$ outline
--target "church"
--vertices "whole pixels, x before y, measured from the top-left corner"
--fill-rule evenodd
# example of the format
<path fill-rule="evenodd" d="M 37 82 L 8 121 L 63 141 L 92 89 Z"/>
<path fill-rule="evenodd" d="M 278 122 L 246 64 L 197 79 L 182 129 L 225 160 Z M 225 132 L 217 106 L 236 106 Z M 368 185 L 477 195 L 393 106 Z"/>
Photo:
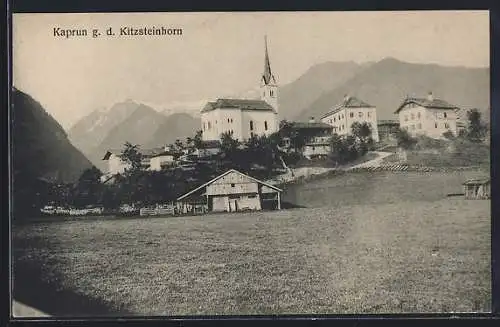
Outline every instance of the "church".
<path fill-rule="evenodd" d="M 265 48 L 264 71 L 261 77 L 259 89 L 260 93 L 260 99 L 235 99 L 219 98 L 215 101 L 207 103 L 201 111 L 202 137 L 204 141 L 220 140 L 222 133 L 230 133 L 234 139 L 241 141 L 247 140 L 253 135 L 269 135 L 278 131 L 279 126 L 278 115 L 278 86 L 271 69 L 267 45 L 267 38 L 265 38 Z"/>

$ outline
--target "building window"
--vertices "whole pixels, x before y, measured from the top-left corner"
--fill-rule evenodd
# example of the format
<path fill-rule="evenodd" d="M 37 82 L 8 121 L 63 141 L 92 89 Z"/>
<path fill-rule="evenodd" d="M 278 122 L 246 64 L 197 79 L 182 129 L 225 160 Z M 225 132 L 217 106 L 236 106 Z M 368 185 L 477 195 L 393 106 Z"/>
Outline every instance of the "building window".
<path fill-rule="evenodd" d="M 335 116 L 333 119 L 334 123 L 336 120 Z M 331 123 L 331 120 L 330 121 Z"/>
<path fill-rule="evenodd" d="M 445 111 L 443 114 L 444 119 L 445 118 L 447 118 L 447 114 Z"/>
<path fill-rule="evenodd" d="M 421 114 L 419 111 L 417 114 L 417 118 L 420 119 L 421 118 Z"/>
<path fill-rule="evenodd" d="M 250 130 L 253 131 L 254 127 L 253 121 L 251 121 L 249 122 L 250 128 Z"/>
<path fill-rule="evenodd" d="M 266 120 L 264 123 L 265 130 L 267 131 L 268 129 L 268 125 Z"/>
<path fill-rule="evenodd" d="M 231 187 L 235 187 L 235 184 L 233 183 L 231 183 Z"/>
<path fill-rule="evenodd" d="M 414 120 L 415 118 L 415 116 L 412 112 L 411 116 L 411 120 Z"/>
<path fill-rule="evenodd" d="M 408 121 L 408 117 L 406 114 L 404 117 L 404 121 Z"/>
<path fill-rule="evenodd" d="M 230 123 L 230 119 L 229 118 L 227 119 L 228 123 Z"/>
<path fill-rule="evenodd" d="M 368 119 L 369 118 L 371 117 L 371 113 L 369 111 L 367 114 Z"/>
<path fill-rule="evenodd" d="M 342 130 L 344 130 L 344 125 L 342 125 Z"/>
<path fill-rule="evenodd" d="M 421 123 L 418 123 L 417 125 L 417 129 L 421 129 L 422 128 Z"/>
<path fill-rule="evenodd" d="M 352 111 L 350 114 L 351 119 L 353 116 L 354 118 L 354 113 Z"/>
<path fill-rule="evenodd" d="M 216 119 L 215 124 L 217 124 L 217 120 Z"/>
<path fill-rule="evenodd" d="M 435 128 L 438 128 L 438 124 L 436 122 L 435 124 Z"/>
<path fill-rule="evenodd" d="M 331 118 L 329 121 L 330 125 L 332 122 Z"/>
<path fill-rule="evenodd" d="M 208 125 L 208 129 L 211 129 L 211 123 L 209 120 Z"/>
<path fill-rule="evenodd" d="M 444 123 L 444 127 L 447 128 L 449 128 L 449 124 L 448 123 Z"/>
<path fill-rule="evenodd" d="M 415 125 L 411 125 L 411 130 L 415 130 Z"/>
<path fill-rule="evenodd" d="M 275 95 L 274 94 L 273 90 L 270 90 L 270 95 L 271 97 Z"/>
<path fill-rule="evenodd" d="M 233 123 L 233 119 L 231 117 L 230 122 Z"/>
<path fill-rule="evenodd" d="M 358 115 L 361 119 L 363 117 L 363 113 L 361 112 L 359 112 Z"/>

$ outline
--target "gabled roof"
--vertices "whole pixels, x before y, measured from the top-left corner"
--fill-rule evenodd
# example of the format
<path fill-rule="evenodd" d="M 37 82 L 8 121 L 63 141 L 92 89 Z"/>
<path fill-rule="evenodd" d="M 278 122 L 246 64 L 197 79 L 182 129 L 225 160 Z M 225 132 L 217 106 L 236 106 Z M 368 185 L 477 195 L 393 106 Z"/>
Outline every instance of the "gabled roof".
<path fill-rule="evenodd" d="M 462 184 L 464 185 L 481 185 L 485 184 L 490 183 L 490 178 L 483 178 L 479 179 L 473 179 L 467 180 L 467 181 Z"/>
<path fill-rule="evenodd" d="M 234 169 L 230 169 L 224 173 L 214 178 L 207 182 L 177 198 L 177 201 L 179 201 L 194 193 L 203 188 L 211 184 L 221 178 L 231 173 L 235 173 L 239 174 L 256 182 L 259 184 L 261 184 L 273 189 L 279 192 L 282 192 L 283 190 L 275 186 L 262 181 L 240 172 Z"/>
<path fill-rule="evenodd" d="M 353 96 L 346 96 L 343 101 L 321 117 L 322 118 L 324 118 L 342 109 L 347 108 L 374 108 L 374 106 L 367 103 Z"/>
<path fill-rule="evenodd" d="M 395 112 L 395 114 L 399 113 L 403 108 L 405 106 L 410 103 L 414 103 L 419 106 L 426 108 L 435 109 L 442 109 L 446 110 L 453 109 L 459 109 L 459 107 L 458 107 L 440 99 L 432 99 L 432 100 L 425 98 L 418 98 L 410 97 L 405 99 Z"/>
<path fill-rule="evenodd" d="M 234 99 L 220 98 L 213 102 L 208 102 L 202 110 L 201 113 L 211 111 L 217 109 L 228 109 L 247 110 L 270 111 L 275 111 L 273 107 L 266 102 L 262 100 L 244 99 Z"/>

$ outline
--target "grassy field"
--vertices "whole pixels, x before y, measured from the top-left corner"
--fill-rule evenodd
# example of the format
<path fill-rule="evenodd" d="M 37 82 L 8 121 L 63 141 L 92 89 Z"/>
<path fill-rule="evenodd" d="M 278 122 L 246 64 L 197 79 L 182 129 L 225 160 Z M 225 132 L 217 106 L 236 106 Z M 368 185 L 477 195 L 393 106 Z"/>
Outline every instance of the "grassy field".
<path fill-rule="evenodd" d="M 299 194 L 312 207 L 269 212 L 212 215 L 193 217 L 124 219 L 118 220 L 85 220 L 40 223 L 15 227 L 14 232 L 15 266 L 15 295 L 26 298 L 29 292 L 25 288 L 31 283 L 25 270 L 36 264 L 38 274 L 62 303 L 50 312 L 49 298 L 39 299 L 38 309 L 59 315 L 113 314 L 168 315 L 217 314 L 360 313 L 444 312 L 490 311 L 490 201 L 466 201 L 459 197 L 445 198 L 448 191 L 455 193 L 464 175 L 384 175 L 350 174 L 305 185 L 301 190 L 290 190 L 286 197 L 298 199 Z M 79 302 L 62 299 L 68 294 L 80 298 Z"/>

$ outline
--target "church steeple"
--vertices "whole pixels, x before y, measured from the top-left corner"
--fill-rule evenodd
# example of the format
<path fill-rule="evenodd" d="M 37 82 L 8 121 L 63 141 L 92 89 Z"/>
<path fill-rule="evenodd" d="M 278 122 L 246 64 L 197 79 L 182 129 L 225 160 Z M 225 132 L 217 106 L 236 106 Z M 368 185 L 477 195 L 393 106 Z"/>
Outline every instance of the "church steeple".
<path fill-rule="evenodd" d="M 278 112 L 278 87 L 274 76 L 271 69 L 267 41 L 267 36 L 265 36 L 265 50 L 264 67 L 264 71 L 261 78 L 261 83 L 260 87 L 261 91 L 261 99 L 265 101 L 274 108 L 276 113 Z"/>
<path fill-rule="evenodd" d="M 267 85 L 271 83 L 274 84 L 276 83 L 274 76 L 272 73 L 270 63 L 268 51 L 267 42 L 267 36 L 265 36 L 265 55 L 264 72 L 262 76 L 263 82 L 263 83 Z"/>

